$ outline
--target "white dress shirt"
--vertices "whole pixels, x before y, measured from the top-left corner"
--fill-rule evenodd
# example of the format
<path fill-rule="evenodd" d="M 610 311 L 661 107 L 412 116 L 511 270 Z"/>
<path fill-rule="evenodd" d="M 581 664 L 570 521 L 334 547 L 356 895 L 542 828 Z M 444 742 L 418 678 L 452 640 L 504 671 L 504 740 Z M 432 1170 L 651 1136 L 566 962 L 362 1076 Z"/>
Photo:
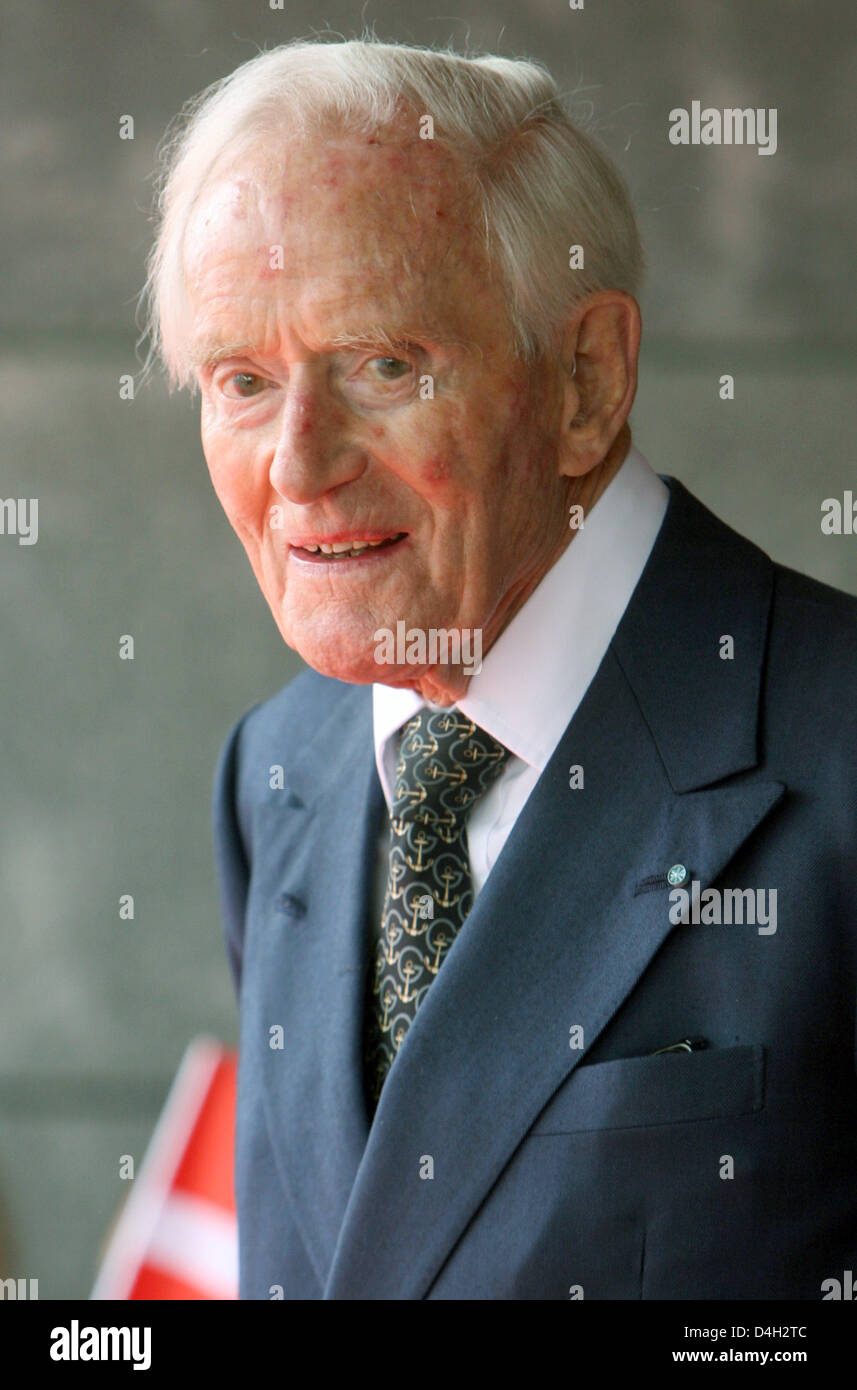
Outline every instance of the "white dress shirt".
<path fill-rule="evenodd" d="M 600 665 L 642 573 L 666 512 L 669 490 L 634 446 L 560 557 L 483 658 L 481 671 L 472 677 L 466 694 L 455 707 L 508 748 L 511 754 L 502 773 L 469 813 L 466 832 L 474 896 L 481 890 L 535 784 L 548 763 Z M 427 702 L 416 691 L 375 684 L 372 691 L 376 765 L 389 812 L 391 808 L 399 730 Z M 389 829 L 386 825 L 379 841 L 374 906 L 374 928 L 379 932 L 386 886 Z"/>

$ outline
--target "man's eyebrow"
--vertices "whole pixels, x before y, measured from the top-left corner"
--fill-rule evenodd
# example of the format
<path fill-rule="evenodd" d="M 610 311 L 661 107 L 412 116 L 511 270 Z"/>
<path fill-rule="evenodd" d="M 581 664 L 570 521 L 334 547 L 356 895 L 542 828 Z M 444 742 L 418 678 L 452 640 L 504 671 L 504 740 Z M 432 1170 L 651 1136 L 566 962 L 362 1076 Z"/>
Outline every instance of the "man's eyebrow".
<path fill-rule="evenodd" d="M 405 332 L 390 332 L 379 326 L 366 330 L 344 331 L 328 339 L 324 349 L 365 349 L 382 348 L 392 355 L 419 347 L 424 343 L 431 347 L 465 350 L 471 346 L 464 338 L 438 332 L 430 328 Z M 219 362 L 235 357 L 259 357 L 258 346 L 246 341 L 223 344 L 217 340 L 201 340 L 192 346 L 189 355 L 189 365 L 193 368 L 214 368 Z"/>
<path fill-rule="evenodd" d="M 345 331 L 333 336 L 329 341 L 329 346 L 333 348 L 358 348 L 371 349 L 377 347 L 386 348 L 392 353 L 425 345 L 431 347 L 466 347 L 463 339 L 438 332 L 429 327 L 404 331 L 390 332 L 379 325 L 366 330 Z"/>
<path fill-rule="evenodd" d="M 223 344 L 215 340 L 202 340 L 192 346 L 189 355 L 189 365 L 193 368 L 216 366 L 218 362 L 233 357 L 255 356 L 254 346 L 247 342 L 238 342 Z"/>

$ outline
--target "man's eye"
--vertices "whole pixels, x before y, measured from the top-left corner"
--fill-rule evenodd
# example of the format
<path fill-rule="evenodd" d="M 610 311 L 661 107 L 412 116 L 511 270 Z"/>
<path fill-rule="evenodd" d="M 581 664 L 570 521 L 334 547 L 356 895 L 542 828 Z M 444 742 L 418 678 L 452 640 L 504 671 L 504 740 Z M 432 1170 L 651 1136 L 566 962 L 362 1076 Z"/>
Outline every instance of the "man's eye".
<path fill-rule="evenodd" d="M 411 371 L 411 363 L 392 357 L 378 357 L 370 360 L 369 366 L 384 380 L 391 381 L 399 379 Z"/>
<path fill-rule="evenodd" d="M 258 394 L 266 384 L 263 378 L 251 373 L 240 372 L 230 375 L 229 381 L 234 387 L 237 394 L 244 399 Z"/>

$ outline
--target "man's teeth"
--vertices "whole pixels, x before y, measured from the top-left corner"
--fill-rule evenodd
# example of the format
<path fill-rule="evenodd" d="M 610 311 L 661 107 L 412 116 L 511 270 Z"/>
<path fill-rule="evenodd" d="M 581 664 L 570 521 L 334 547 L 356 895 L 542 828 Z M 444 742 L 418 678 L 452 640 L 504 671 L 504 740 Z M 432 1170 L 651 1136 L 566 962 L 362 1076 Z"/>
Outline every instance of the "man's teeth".
<path fill-rule="evenodd" d="M 328 555 L 356 555 L 368 548 L 373 548 L 385 544 L 389 538 L 377 541 L 342 542 L 331 544 L 307 544 L 300 548 L 312 553 L 322 553 Z"/>

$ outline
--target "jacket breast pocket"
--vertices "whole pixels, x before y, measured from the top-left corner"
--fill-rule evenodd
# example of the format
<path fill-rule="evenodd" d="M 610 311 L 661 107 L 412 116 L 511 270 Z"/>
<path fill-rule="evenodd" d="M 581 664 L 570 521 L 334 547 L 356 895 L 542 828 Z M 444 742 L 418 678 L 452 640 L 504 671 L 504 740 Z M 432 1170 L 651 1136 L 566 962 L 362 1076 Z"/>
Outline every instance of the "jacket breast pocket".
<path fill-rule="evenodd" d="M 763 1046 L 745 1045 L 736 1047 L 624 1059 L 579 1066 L 543 1110 L 529 1133 L 533 1136 L 675 1124 L 745 1114 L 759 1110 L 764 1106 L 765 1050 Z"/>

